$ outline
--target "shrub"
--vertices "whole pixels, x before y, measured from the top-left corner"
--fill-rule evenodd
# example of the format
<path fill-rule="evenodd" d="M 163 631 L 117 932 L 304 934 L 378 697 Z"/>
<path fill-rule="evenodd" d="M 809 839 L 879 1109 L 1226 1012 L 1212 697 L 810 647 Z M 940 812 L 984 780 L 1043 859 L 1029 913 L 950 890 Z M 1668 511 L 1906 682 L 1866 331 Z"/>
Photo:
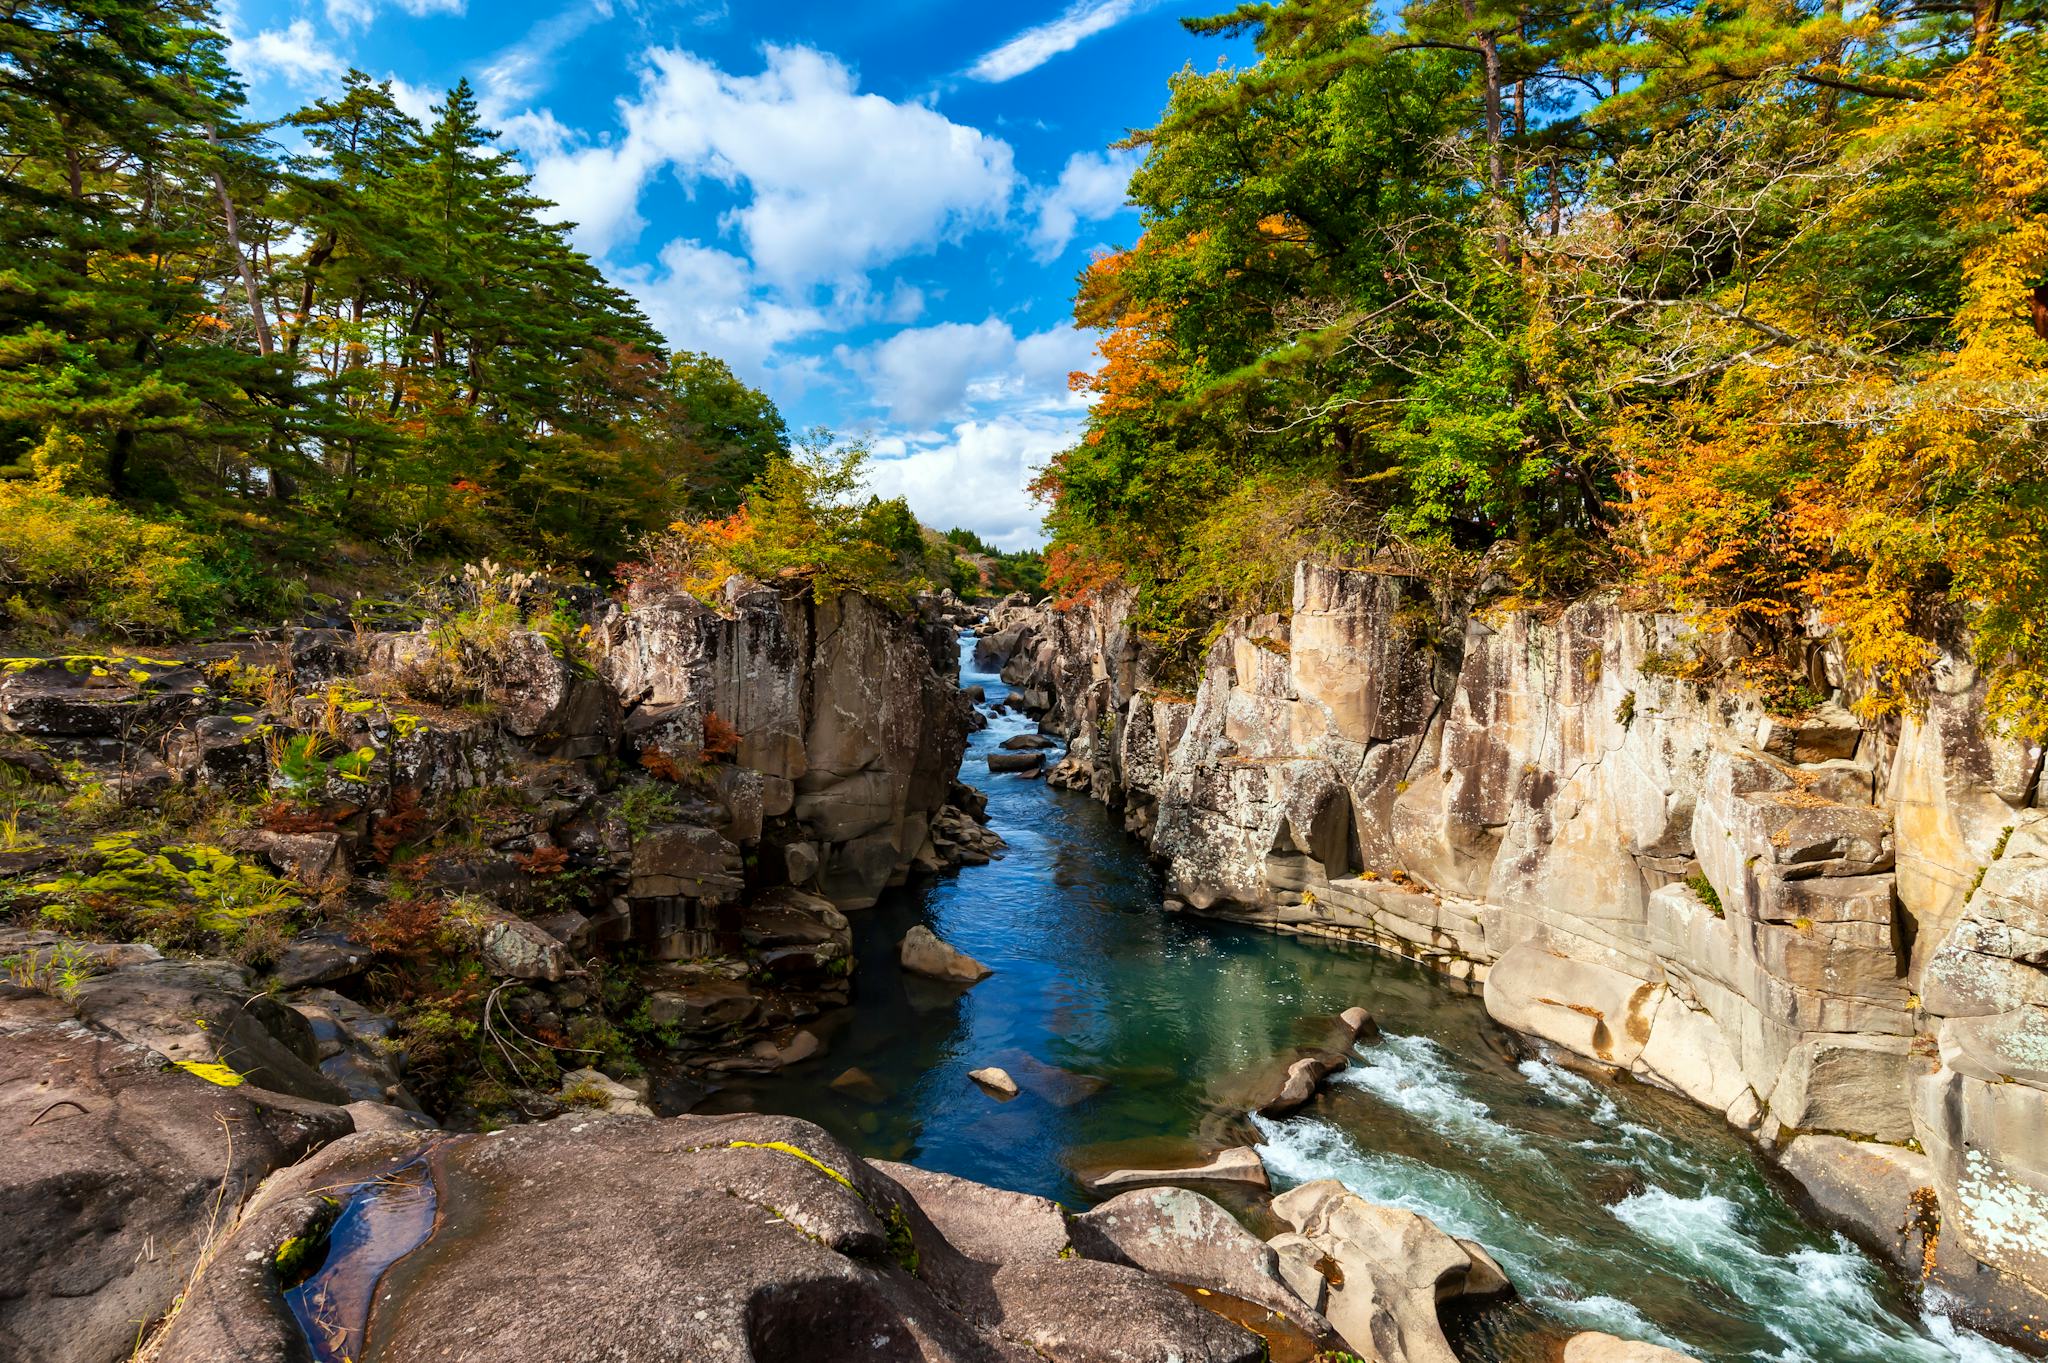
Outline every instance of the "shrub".
<path fill-rule="evenodd" d="M 175 637 L 206 631 L 234 609 L 259 605 L 265 590 L 244 557 L 193 532 L 176 520 L 150 520 L 107 498 L 68 490 L 57 472 L 27 481 L 0 481 L 0 611 L 12 625 L 50 625 L 52 614 L 80 616 L 107 630 L 130 636 Z"/>
<path fill-rule="evenodd" d="M 627 580 L 663 582 L 713 602 L 729 578 L 739 576 L 765 582 L 786 578 L 807 578 L 821 595 L 853 589 L 901 609 L 918 592 L 950 583 L 950 552 L 930 553 L 912 515 L 901 499 L 860 498 L 865 484 L 860 470 L 869 453 L 862 445 L 835 446 L 827 432 L 813 431 L 799 451 L 772 460 L 737 511 L 723 518 L 679 522 L 644 543 L 642 562 L 620 569 Z"/>

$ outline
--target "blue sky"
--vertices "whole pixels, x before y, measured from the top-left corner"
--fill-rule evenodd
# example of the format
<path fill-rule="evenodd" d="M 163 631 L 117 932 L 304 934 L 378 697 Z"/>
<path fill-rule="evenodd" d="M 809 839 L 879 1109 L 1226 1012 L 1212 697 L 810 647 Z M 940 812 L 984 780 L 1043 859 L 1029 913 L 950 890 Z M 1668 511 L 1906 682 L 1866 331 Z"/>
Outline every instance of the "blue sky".
<path fill-rule="evenodd" d="M 1072 282 L 1094 252 L 1130 241 L 1138 223 L 1121 198 L 1131 159 L 1110 144 L 1158 116 L 1172 71 L 1246 57 L 1241 47 L 1185 34 L 1177 16 L 1227 7 L 1180 0 L 1039 0 L 996 6 L 929 0 L 791 0 L 616 0 L 564 8 L 522 0 L 228 0 L 220 14 L 258 115 L 275 115 L 335 86 L 349 64 L 386 78 L 416 116 L 463 76 L 591 255 L 636 296 L 674 346 L 717 352 L 776 399 L 795 427 L 823 424 L 874 444 L 873 487 L 905 496 L 928 524 L 968 526 L 1010 548 L 1039 542 L 1039 512 L 1022 489 L 1032 469 L 1076 437 L 1081 411 L 1065 376 L 1093 364 L 1093 338 L 1070 326 Z"/>

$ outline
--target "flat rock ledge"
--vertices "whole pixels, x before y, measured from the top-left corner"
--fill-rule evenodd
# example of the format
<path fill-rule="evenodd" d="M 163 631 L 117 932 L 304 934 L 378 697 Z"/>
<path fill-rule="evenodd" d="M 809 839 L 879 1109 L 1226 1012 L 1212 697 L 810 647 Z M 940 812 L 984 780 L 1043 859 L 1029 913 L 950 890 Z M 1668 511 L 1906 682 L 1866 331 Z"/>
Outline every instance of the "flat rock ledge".
<path fill-rule="evenodd" d="M 1176 1185 L 1188 1182 L 1209 1182 L 1243 1184 L 1263 1189 L 1270 1187 L 1270 1179 L 1257 1151 L 1247 1146 L 1224 1150 L 1202 1165 L 1163 1169 L 1118 1169 L 1090 1179 L 1090 1186 L 1097 1191 L 1151 1185 Z"/>
<path fill-rule="evenodd" d="M 385 1134 L 345 1138 L 265 1186 L 199 1276 L 164 1340 L 158 1363 L 227 1363 L 305 1357 L 274 1266 L 289 1238 L 319 1233 L 324 1190 L 427 1153 L 446 1211 L 423 1246 L 383 1278 L 369 1325 L 385 1363 L 422 1363 L 454 1356 L 566 1363 L 597 1358 L 785 1363 L 833 1358 L 967 1363 L 1258 1363 L 1268 1343 L 1093 1237 L 1076 1244 L 1057 1204 L 929 1172 L 862 1160 L 813 1124 L 774 1116 L 638 1118 L 573 1116 L 480 1137 Z M 1254 1271 L 1217 1267 L 1214 1280 Z"/>

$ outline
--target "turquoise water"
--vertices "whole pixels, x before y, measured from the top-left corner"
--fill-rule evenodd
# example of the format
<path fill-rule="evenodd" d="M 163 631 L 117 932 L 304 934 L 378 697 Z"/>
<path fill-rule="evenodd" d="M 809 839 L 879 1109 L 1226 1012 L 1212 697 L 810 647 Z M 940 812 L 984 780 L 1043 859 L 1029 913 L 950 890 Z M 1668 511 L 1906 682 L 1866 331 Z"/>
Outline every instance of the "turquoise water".
<path fill-rule="evenodd" d="M 1004 859 L 894 894 L 856 917 L 856 1006 L 822 1022 L 823 1055 L 775 1075 L 735 1082 L 696 1105 L 699 1111 L 773 1110 L 815 1119 L 862 1151 L 1087 1206 L 1081 1173 L 1117 1163 L 1162 1164 L 1231 1142 L 1257 1141 L 1278 1184 L 1335 1176 L 1372 1201 L 1409 1207 L 1494 1251 L 1522 1291 L 1522 1303 L 1461 1324 L 1458 1346 L 1469 1360 L 1536 1363 L 1572 1330 L 1594 1328 L 1681 1348 L 1703 1359 L 1831 1363 L 2003 1363 L 2018 1356 L 1932 1316 L 1920 1321 L 1877 1264 L 1839 1237 L 1803 1224 L 1751 1151 L 1716 1118 L 1653 1088 L 1593 1081 L 1521 1052 L 1469 993 L 1388 957 L 1162 913 L 1156 874 L 1107 811 L 1085 797 L 986 770 L 985 753 L 1027 723 L 1001 715 L 973 740 L 962 775 L 989 794 L 992 822 L 1011 845 Z M 1386 1039 L 1358 1048 L 1329 1095 L 1288 1121 L 1248 1123 L 1240 1115 L 1279 1054 L 1324 1035 L 1330 1016 L 1356 1004 L 1375 1013 Z M 893 945 L 919 921 L 997 972 L 966 992 L 904 977 Z M 966 1072 L 989 1064 L 1006 1067 L 1026 1091 L 1007 1103 L 982 1092 Z M 965 669 L 963 681 L 1002 696 L 1001 682 Z M 1264 1232 L 1258 1206 L 1240 1199 L 1239 1211 Z"/>

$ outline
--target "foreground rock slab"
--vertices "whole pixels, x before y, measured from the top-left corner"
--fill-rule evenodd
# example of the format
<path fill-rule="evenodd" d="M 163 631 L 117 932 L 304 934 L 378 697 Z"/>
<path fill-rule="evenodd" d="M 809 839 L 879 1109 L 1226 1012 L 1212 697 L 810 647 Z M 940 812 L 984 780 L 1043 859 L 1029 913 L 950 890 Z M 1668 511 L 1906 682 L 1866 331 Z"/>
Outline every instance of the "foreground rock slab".
<path fill-rule="evenodd" d="M 1285 1283 L 1276 1252 L 1249 1232 L 1221 1206 L 1198 1192 L 1174 1186 L 1124 1192 L 1072 1221 L 1068 1230 L 1078 1250 L 1091 1257 L 1126 1263 L 1172 1281 L 1254 1303 L 1297 1330 L 1308 1346 L 1321 1351 L 1339 1348 L 1343 1344 L 1329 1322 Z"/>
<path fill-rule="evenodd" d="M 322 1186 L 428 1150 L 443 1211 L 430 1238 L 384 1278 L 368 1327 L 372 1353 L 386 1363 L 439 1363 L 452 1357 L 574 1363 L 600 1358 L 666 1363 L 700 1360 L 765 1363 L 854 1358 L 910 1363 L 1257 1363 L 1266 1345 L 1144 1270 L 1075 1254 L 1056 1204 L 906 1167 L 869 1165 L 808 1122 L 769 1116 L 650 1118 L 572 1117 L 481 1137 L 362 1136 L 339 1142 L 264 1192 L 198 1283 L 167 1337 L 159 1363 L 251 1363 L 297 1355 L 272 1265 L 283 1239 L 312 1229 Z"/>

